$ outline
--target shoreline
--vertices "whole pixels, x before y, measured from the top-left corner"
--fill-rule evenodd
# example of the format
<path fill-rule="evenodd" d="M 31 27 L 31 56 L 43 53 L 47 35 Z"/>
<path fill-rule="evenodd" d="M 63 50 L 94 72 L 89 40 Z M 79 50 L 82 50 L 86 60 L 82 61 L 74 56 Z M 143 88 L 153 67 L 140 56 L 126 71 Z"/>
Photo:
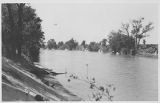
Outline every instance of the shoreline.
<path fill-rule="evenodd" d="M 129 55 L 127 56 L 139 57 L 143 57 L 154 58 L 158 58 L 158 53 L 157 55 L 149 53 L 138 53 L 135 55 L 128 54 L 125 56 Z M 107 52 L 103 52 L 93 51 L 89 51 L 75 50 L 68 50 L 66 51 L 73 52 L 71 51 L 77 52 L 75 51 L 84 52 L 96 53 L 101 54 L 108 54 L 108 53 L 112 54 L 113 53 L 109 51 Z M 42 51 L 48 50 L 49 52 L 55 49 L 53 49 L 52 50 L 46 49 L 42 49 Z M 64 51 L 64 52 L 67 50 L 60 50 L 56 49 L 55 50 L 56 51 Z M 126 55 L 124 54 L 118 54 L 119 55 Z M 117 55 L 117 54 L 113 54 L 113 55 Z"/>
<path fill-rule="evenodd" d="M 20 61 L 16 62 L 12 60 L 5 58 L 7 57 L 2 57 L 2 81 L 3 85 L 5 85 L 7 84 L 8 86 L 4 88 L 4 86 L 2 88 L 2 101 L 79 101 L 83 100 L 68 90 L 57 80 L 53 74 L 57 72 L 53 72 L 49 73 L 47 68 L 40 68 L 34 65 L 29 64 L 28 62 L 24 61 L 25 65 Z M 34 74 L 36 70 L 36 73 L 40 73 L 39 75 L 35 74 Z"/>
<path fill-rule="evenodd" d="M 142 57 L 153 58 L 157 58 L 158 60 L 158 55 L 145 53 L 146 54 L 137 54 L 134 56 Z"/>

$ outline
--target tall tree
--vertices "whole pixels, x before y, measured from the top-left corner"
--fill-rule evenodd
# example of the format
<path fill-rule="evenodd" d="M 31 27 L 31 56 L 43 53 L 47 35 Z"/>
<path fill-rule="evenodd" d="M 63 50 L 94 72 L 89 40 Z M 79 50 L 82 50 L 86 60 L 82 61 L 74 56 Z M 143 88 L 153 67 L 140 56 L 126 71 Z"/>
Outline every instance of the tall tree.
<path fill-rule="evenodd" d="M 132 20 L 132 28 L 131 32 L 132 34 L 135 38 L 135 49 L 137 50 L 139 46 L 140 40 L 145 37 L 149 35 L 147 35 L 145 34 L 154 28 L 153 25 L 153 24 L 154 23 L 150 22 L 146 25 L 143 25 L 144 18 L 141 18 L 137 20 Z"/>
<path fill-rule="evenodd" d="M 16 51 L 17 51 L 18 55 L 21 56 L 21 54 L 26 55 L 33 61 L 37 61 L 38 59 L 39 54 L 39 50 L 43 44 L 44 37 L 43 33 L 41 29 L 41 22 L 42 20 L 38 17 L 37 16 L 34 9 L 31 8 L 31 6 L 20 3 L 21 4 L 10 3 L 12 4 L 6 3 L 8 4 L 2 4 L 2 40 L 3 48 L 5 51 L 6 56 L 9 56 L 11 53 L 13 56 L 17 56 Z"/>
<path fill-rule="evenodd" d="M 15 43 L 16 37 L 16 33 L 15 29 L 16 31 L 15 27 L 14 18 L 13 12 L 11 6 L 13 5 L 9 4 L 6 4 L 8 11 L 8 17 L 9 15 L 8 22 L 9 20 L 8 27 L 9 25 L 8 30 L 9 28 L 8 32 L 9 31 L 8 33 L 10 33 L 10 36 L 8 35 L 9 36 L 7 40 L 7 37 L 5 42 L 5 40 L 3 40 L 6 45 L 7 46 L 9 46 L 5 49 L 7 49 L 8 55 L 10 57 L 14 57 L 12 56 L 16 55 L 16 41 Z M 3 20 L 6 18 L 4 17 L 5 18 L 1 20 Z M 6 35 L 1 34 L 4 36 Z M 10 42 L 7 41 L 8 39 L 9 41 Z"/>
<path fill-rule="evenodd" d="M 22 42 L 23 41 L 22 38 L 23 33 L 22 35 L 23 31 L 22 33 L 23 29 L 23 18 L 22 20 L 23 14 L 23 7 L 26 5 L 23 3 L 19 3 L 21 4 L 17 4 L 18 10 L 18 19 L 19 17 L 18 22 L 18 29 L 17 42 L 17 47 L 18 55 L 21 56 Z"/>

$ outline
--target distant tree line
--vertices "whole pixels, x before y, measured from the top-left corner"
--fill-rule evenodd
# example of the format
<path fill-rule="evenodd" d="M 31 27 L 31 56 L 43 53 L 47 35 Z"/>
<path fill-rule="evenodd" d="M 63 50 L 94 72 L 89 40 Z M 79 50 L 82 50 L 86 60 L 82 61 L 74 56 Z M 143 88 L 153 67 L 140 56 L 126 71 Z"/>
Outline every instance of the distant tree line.
<path fill-rule="evenodd" d="M 39 57 L 39 50 L 43 45 L 44 47 L 43 39 L 44 41 L 44 36 L 42 31 L 41 28 L 41 22 L 42 20 L 36 15 L 35 10 L 30 7 L 29 4 L 21 3 L 4 3 L 6 4 L 2 4 L 2 55 L 8 57 L 8 58 L 12 58 L 21 57 L 25 55 L 27 57 L 32 61 L 38 61 Z"/>
<path fill-rule="evenodd" d="M 75 41 L 72 37 L 71 39 L 65 42 L 61 41 L 57 43 L 55 43 L 57 42 L 53 39 L 48 40 L 47 45 L 46 43 L 46 48 L 50 49 L 50 50 L 52 49 L 65 50 L 65 49 L 70 50 L 77 50 L 86 51 L 84 50 L 96 52 L 100 50 L 103 52 L 107 52 L 109 49 L 108 45 L 109 46 L 108 44 L 107 46 L 107 39 L 103 39 L 102 41 L 98 42 L 94 42 L 94 41 L 89 43 L 88 45 L 84 39 L 81 43 L 80 45 L 76 40 Z"/>
<path fill-rule="evenodd" d="M 129 23 L 122 23 L 122 25 L 120 29 L 117 30 L 119 31 L 111 31 L 107 38 L 105 40 L 105 38 L 99 42 L 95 42 L 93 41 L 88 44 L 87 45 L 85 40 L 83 40 L 81 44 L 77 44 L 79 43 L 75 40 L 73 38 L 66 42 L 61 41 L 57 43 L 56 42 L 54 39 L 50 39 L 47 43 L 46 48 L 50 49 L 54 49 L 65 50 L 65 49 L 72 50 L 85 50 L 97 52 L 97 51 L 106 52 L 112 51 L 112 53 L 117 53 L 117 52 L 121 54 L 121 53 L 126 54 L 130 54 L 135 55 L 139 49 L 140 47 L 140 41 L 143 39 L 143 43 L 145 46 L 146 40 L 144 38 L 148 36 L 147 33 L 154 28 L 152 23 L 150 21 L 148 24 L 144 25 L 144 18 L 139 18 L 141 19 L 133 20 Z"/>

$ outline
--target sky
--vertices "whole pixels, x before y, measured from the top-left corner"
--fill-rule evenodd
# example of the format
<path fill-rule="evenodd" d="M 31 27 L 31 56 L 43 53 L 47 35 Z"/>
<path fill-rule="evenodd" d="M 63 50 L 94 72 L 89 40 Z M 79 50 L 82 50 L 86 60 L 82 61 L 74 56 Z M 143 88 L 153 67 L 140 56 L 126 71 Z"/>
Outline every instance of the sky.
<path fill-rule="evenodd" d="M 32 8 L 36 9 L 36 12 L 38 16 L 42 19 L 42 29 L 44 32 L 45 37 L 45 41 L 47 41 L 50 39 L 55 39 L 56 42 L 63 41 L 67 41 L 73 38 L 80 43 L 84 40 L 88 43 L 92 41 L 100 42 L 103 38 L 107 38 L 107 35 L 113 30 L 118 30 L 121 26 L 122 22 L 123 23 L 131 22 L 131 20 L 141 18 L 139 17 L 144 17 L 144 24 L 146 24 L 153 21 L 154 29 L 148 33 L 150 36 L 146 38 L 146 43 L 150 44 L 152 43 L 153 44 L 158 43 L 158 4 L 152 3 L 99 3 L 91 3 L 93 2 L 87 3 L 66 3 L 60 2 L 62 3 L 31 3 Z"/>

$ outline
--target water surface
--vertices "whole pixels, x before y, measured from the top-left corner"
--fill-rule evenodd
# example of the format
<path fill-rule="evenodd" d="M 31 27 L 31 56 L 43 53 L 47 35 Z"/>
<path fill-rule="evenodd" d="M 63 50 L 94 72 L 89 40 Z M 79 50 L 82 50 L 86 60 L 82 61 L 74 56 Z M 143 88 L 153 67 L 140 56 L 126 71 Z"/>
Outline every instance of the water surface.
<path fill-rule="evenodd" d="M 82 78 L 87 76 L 87 68 L 86 64 L 88 64 L 88 73 L 89 77 L 95 77 L 98 83 L 103 85 L 108 84 L 112 84 L 116 87 L 116 91 L 113 92 L 114 97 L 113 100 L 119 100 L 117 101 L 124 100 L 128 100 L 132 101 L 136 100 L 140 101 L 143 100 L 147 101 L 148 100 L 158 100 L 158 59 L 154 58 L 136 57 L 128 56 L 116 55 L 112 55 L 109 53 L 106 54 L 90 52 L 76 51 L 72 51 L 50 50 L 42 50 L 41 52 L 40 61 L 41 65 L 53 69 L 53 71 L 59 72 L 63 72 L 67 71 L 68 72 L 77 74 L 78 76 Z M 73 92 L 77 95 L 85 99 L 87 99 L 87 93 L 91 91 L 88 90 L 88 86 L 80 82 L 75 81 L 70 83 L 67 82 L 64 75 L 62 75 L 57 77 L 64 86 L 68 89 Z"/>

